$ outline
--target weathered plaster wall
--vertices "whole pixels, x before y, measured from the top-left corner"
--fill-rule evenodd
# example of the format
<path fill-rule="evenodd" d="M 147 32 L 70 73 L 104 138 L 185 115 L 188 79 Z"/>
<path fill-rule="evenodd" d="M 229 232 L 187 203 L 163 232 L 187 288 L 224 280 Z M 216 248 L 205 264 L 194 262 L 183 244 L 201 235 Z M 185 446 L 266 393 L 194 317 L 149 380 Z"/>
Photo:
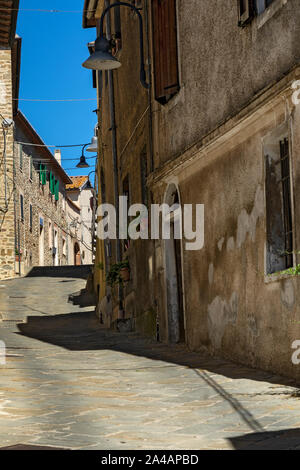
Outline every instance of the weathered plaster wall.
<path fill-rule="evenodd" d="M 299 200 L 298 190 L 300 137 L 300 111 L 298 107 L 292 109 L 289 100 L 281 96 L 274 99 L 273 104 L 253 115 L 248 124 L 240 125 L 233 136 L 228 135 L 221 144 L 199 152 L 189 162 L 174 169 L 173 175 L 178 181 L 182 203 L 205 204 L 205 246 L 198 252 L 184 251 L 184 271 L 186 335 L 188 346 L 194 350 L 199 350 L 204 346 L 211 352 L 250 365 L 300 379 L 299 367 L 292 364 L 292 343 L 300 337 L 300 311 L 298 293 L 300 282 L 297 276 L 266 276 L 266 240 L 265 177 L 263 144 L 267 136 L 285 122 L 289 131 L 292 153 L 293 201 Z M 295 251 L 299 245 L 299 207 L 294 213 L 295 227 Z M 163 185 L 157 186 L 165 190 L 168 176 Z M 168 318 L 162 304 L 163 317 Z"/>
<path fill-rule="evenodd" d="M 5 208 L 5 203 L 4 190 L 5 186 L 4 169 L 4 141 L 1 125 L 0 140 L 0 279 L 10 278 L 14 276 L 15 251 L 14 224 L 14 210 L 13 187 L 12 179 L 13 177 L 13 131 L 11 127 L 8 131 L 6 139 L 7 197 L 8 204 Z M 0 48 L 0 113 L 4 118 L 13 119 L 12 100 L 12 83 L 11 60 L 11 49 Z M 2 124 L 2 117 L 0 117 L 0 121 Z"/>
<path fill-rule="evenodd" d="M 124 179 L 128 176 L 129 180 L 130 204 L 143 202 L 142 179 L 142 165 L 144 164 L 147 173 L 145 177 L 149 175 L 151 166 L 151 161 L 149 141 L 149 108 L 148 93 L 142 86 L 140 82 L 139 27 L 138 18 L 127 8 L 121 8 L 122 48 L 117 55 L 123 66 L 113 72 L 114 84 L 115 106 L 118 161 L 118 185 L 121 196 Z M 122 250 L 122 257 L 128 256 L 131 270 L 131 280 L 124 288 L 124 300 L 125 318 L 137 318 L 136 328 L 153 336 L 156 322 L 156 302 L 154 293 L 155 271 L 153 244 L 144 240 L 132 241 L 128 251 Z M 115 204 L 112 147 L 112 133 L 110 117 L 109 96 L 109 82 L 107 73 L 103 73 L 102 96 L 100 107 L 99 125 L 101 140 L 100 154 L 104 156 L 100 160 L 104 177 L 104 184 L 101 189 L 105 194 L 105 202 Z M 108 269 L 115 262 L 116 256 L 116 244 L 113 239 L 107 252 Z M 118 316 L 118 306 L 116 302 L 116 293 L 113 293 L 113 314 L 109 320 L 114 323 Z M 146 198 L 150 204 L 150 193 L 146 190 Z M 112 13 L 112 32 L 114 32 L 114 22 Z M 140 12 L 145 20 L 145 9 Z M 145 40 L 145 53 L 147 57 L 147 44 Z M 110 291 L 108 287 L 108 299 L 110 302 Z M 143 326 L 143 316 L 147 326 Z M 105 310 L 107 310 L 107 301 L 105 300 Z M 98 253 L 101 248 L 98 243 Z"/>
<path fill-rule="evenodd" d="M 259 27 L 259 18 L 255 18 L 251 24 L 243 29 L 238 27 L 237 1 L 233 0 L 177 0 L 178 10 L 178 32 L 179 64 L 181 91 L 165 107 L 154 102 L 155 162 L 157 167 L 182 152 L 241 109 L 258 93 L 280 78 L 300 60 L 299 44 L 300 40 L 300 32 L 298 26 L 300 19 L 299 0 L 275 0 L 283 6 L 266 23 Z"/>

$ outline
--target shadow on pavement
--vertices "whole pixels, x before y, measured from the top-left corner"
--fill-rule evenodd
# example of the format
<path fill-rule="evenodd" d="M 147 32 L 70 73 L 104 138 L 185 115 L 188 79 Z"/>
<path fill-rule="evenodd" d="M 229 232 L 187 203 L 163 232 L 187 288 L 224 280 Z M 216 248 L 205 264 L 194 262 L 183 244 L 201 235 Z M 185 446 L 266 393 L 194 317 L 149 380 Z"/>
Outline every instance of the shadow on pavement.
<path fill-rule="evenodd" d="M 145 339 L 133 333 L 119 333 L 115 331 L 107 330 L 100 326 L 94 310 L 89 311 L 48 316 L 29 316 L 26 323 L 18 324 L 18 334 L 61 347 L 71 351 L 83 351 L 110 350 L 137 356 L 146 357 L 153 360 L 162 361 L 168 364 L 149 365 L 149 368 L 170 367 L 171 364 L 183 366 L 193 370 L 198 379 L 207 383 L 218 395 L 224 399 L 239 416 L 253 433 L 230 439 L 232 446 L 237 449 L 252 448 L 280 448 L 290 448 L 294 445 L 300 445 L 300 433 L 298 429 L 278 432 L 266 432 L 250 411 L 245 408 L 241 402 L 224 388 L 213 375 L 217 374 L 234 379 L 245 379 L 265 382 L 276 385 L 264 393 L 272 400 L 272 396 L 285 394 L 287 399 L 292 396 L 293 390 L 278 390 L 278 383 L 287 386 L 295 386 L 295 383 L 291 380 L 246 367 L 236 365 L 227 361 L 206 355 L 191 352 L 183 345 L 170 346 Z M 125 371 L 116 364 L 115 368 L 107 367 L 109 371 Z M 100 364 L 99 369 L 106 371 L 106 364 Z M 256 395 L 251 393 L 252 398 Z M 138 370 L 135 365 L 134 370 Z M 143 370 L 148 368 L 144 366 Z"/>
<path fill-rule="evenodd" d="M 93 265 L 67 266 L 52 266 L 38 267 L 34 267 L 29 271 L 25 277 L 49 277 L 60 278 L 87 279 L 90 274 L 91 274 Z"/>
<path fill-rule="evenodd" d="M 229 439 L 234 449 L 239 450 L 292 450 L 296 448 L 300 448 L 300 429 L 296 428 L 297 429 L 288 429 L 277 431 L 264 432 L 249 434 L 232 438 Z"/>

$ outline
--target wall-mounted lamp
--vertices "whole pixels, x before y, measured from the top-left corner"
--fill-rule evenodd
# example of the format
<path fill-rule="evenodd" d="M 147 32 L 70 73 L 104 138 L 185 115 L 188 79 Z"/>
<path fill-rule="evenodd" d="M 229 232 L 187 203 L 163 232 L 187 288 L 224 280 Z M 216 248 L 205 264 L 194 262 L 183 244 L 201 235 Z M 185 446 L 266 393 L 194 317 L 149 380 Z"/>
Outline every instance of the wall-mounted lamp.
<path fill-rule="evenodd" d="M 138 15 L 140 28 L 140 80 L 143 87 L 149 89 L 149 85 L 146 81 L 146 76 L 144 60 L 144 48 L 143 25 L 143 20 L 140 11 L 132 4 L 125 2 L 115 2 L 107 7 L 102 13 L 100 21 L 100 33 L 95 42 L 95 50 L 83 64 L 83 67 L 94 70 L 112 70 L 120 67 L 121 65 L 117 58 L 112 55 L 111 50 L 111 42 L 104 37 L 104 20 L 107 13 L 113 8 L 119 6 L 125 6 L 131 8 Z"/>
<path fill-rule="evenodd" d="M 94 131 L 94 137 L 93 135 L 91 143 L 86 149 L 87 152 L 92 152 L 97 153 L 98 151 L 98 140 L 97 133 L 98 125 L 96 125 Z"/>

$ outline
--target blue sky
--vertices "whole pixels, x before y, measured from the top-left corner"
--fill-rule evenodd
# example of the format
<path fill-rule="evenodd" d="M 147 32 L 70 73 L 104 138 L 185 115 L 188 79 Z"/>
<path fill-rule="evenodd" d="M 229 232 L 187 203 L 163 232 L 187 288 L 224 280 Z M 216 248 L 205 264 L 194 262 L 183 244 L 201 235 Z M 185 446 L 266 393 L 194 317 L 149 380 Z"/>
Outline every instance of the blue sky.
<path fill-rule="evenodd" d="M 20 9 L 18 17 L 17 34 L 22 37 L 22 48 L 20 94 L 20 98 L 27 99 L 79 99 L 96 98 L 96 91 L 92 86 L 92 73 L 82 67 L 82 63 L 88 56 L 87 43 L 95 39 L 96 30 L 94 28 L 83 30 L 82 25 L 82 18 L 83 0 L 43 0 L 42 5 L 40 0 L 20 0 Z M 97 99 L 93 101 L 77 102 L 33 102 L 19 101 L 19 107 L 47 145 L 62 145 L 87 143 L 91 141 L 97 119 L 97 114 L 92 112 L 97 108 Z M 81 154 L 81 147 L 71 149 L 62 149 L 63 168 L 67 169 L 75 167 Z M 50 13 L 22 11 L 22 9 L 42 9 L 77 10 L 81 13 Z M 95 159 L 88 161 L 92 168 L 77 170 L 66 170 L 70 175 L 85 174 L 94 169 Z M 64 160 L 75 157 L 72 161 Z M 87 157 L 94 156 L 90 152 Z"/>

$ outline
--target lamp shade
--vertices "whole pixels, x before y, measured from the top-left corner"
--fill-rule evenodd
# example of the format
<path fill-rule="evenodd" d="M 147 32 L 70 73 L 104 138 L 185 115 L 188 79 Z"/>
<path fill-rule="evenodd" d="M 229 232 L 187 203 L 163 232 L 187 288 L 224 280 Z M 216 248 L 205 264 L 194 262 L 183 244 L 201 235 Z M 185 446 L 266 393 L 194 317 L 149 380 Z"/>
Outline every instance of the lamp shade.
<path fill-rule="evenodd" d="M 91 152 L 96 153 L 98 152 L 98 141 L 97 137 L 93 137 L 91 143 L 86 149 L 87 152 Z"/>
<path fill-rule="evenodd" d="M 95 52 L 91 54 L 89 58 L 82 64 L 84 68 L 95 70 L 112 70 L 120 67 L 121 63 L 109 52 L 110 47 L 110 43 L 107 39 L 103 37 L 99 37 L 95 42 Z"/>
<path fill-rule="evenodd" d="M 75 166 L 78 168 L 89 168 L 90 166 L 87 162 L 85 156 L 81 156 L 80 158 L 80 162 Z"/>

